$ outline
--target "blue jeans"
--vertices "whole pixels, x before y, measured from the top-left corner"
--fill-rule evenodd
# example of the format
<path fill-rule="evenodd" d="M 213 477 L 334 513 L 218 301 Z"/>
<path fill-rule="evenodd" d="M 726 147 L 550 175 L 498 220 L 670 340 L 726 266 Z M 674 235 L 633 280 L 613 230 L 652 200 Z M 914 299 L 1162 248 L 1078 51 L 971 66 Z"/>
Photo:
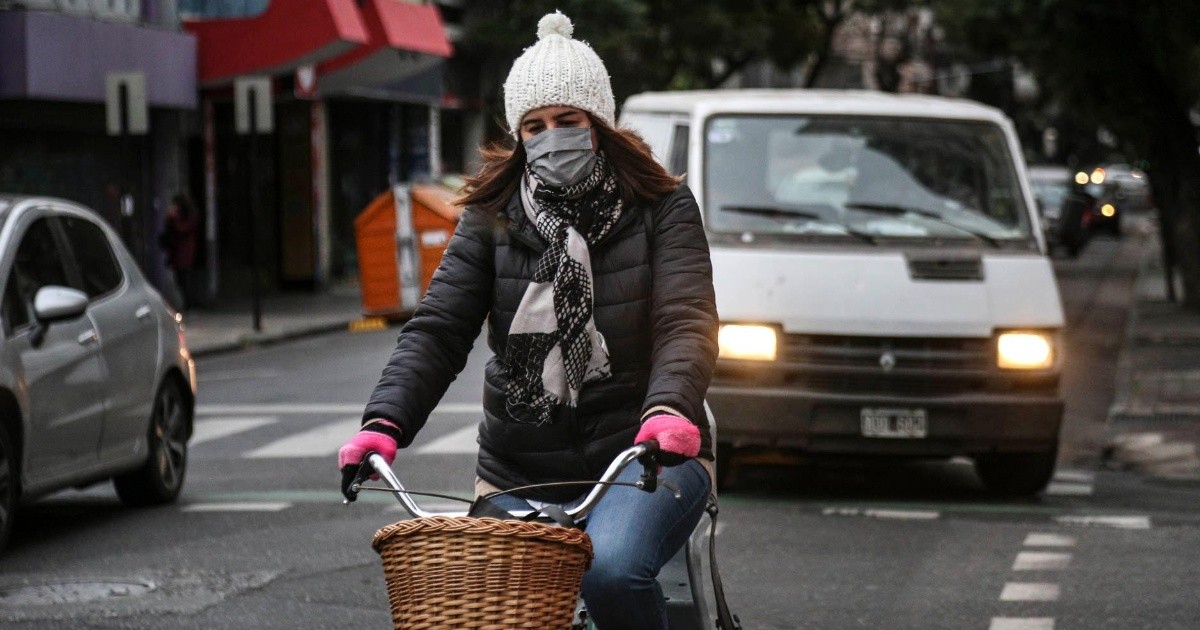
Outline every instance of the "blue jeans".
<path fill-rule="evenodd" d="M 653 494 L 629 487 L 613 486 L 586 519 L 585 528 L 592 540 L 595 557 L 583 579 L 582 593 L 590 616 L 601 630 L 665 630 L 667 626 L 666 610 L 656 577 L 660 570 L 683 546 L 698 523 L 711 490 L 709 475 L 698 461 L 691 460 L 681 465 L 662 469 L 660 479 L 678 486 L 682 497 L 677 500 L 669 489 L 661 487 Z M 511 495 L 503 495 L 492 500 L 501 507 L 510 510 L 530 510 L 529 503 Z M 624 482 L 635 482 L 640 478 L 641 467 L 635 464 L 624 469 L 618 480 Z"/>

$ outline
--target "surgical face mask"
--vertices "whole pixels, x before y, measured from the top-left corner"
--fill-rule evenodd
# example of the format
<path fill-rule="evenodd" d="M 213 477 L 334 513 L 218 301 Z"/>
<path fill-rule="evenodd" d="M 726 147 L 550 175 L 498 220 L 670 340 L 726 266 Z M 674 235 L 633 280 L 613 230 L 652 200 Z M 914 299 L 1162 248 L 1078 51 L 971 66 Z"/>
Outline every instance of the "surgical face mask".
<path fill-rule="evenodd" d="M 593 170 L 597 157 L 592 145 L 591 128 L 566 127 L 545 130 L 524 141 L 527 163 L 535 175 L 548 186 L 563 187 L 578 183 L 588 176 Z"/>

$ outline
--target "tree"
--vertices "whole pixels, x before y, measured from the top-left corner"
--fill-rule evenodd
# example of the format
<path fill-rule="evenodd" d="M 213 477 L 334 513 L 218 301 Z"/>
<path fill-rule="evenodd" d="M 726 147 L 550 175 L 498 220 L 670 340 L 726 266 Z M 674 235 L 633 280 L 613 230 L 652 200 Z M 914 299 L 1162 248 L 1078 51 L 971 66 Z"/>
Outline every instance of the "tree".
<path fill-rule="evenodd" d="M 1014 0 L 1008 3 L 991 0 L 939 0 L 939 17 L 960 45 L 982 54 L 1017 57 L 1036 73 L 1040 84 L 1068 114 L 1112 131 L 1127 153 L 1148 159 L 1151 184 L 1157 202 L 1166 262 L 1179 268 L 1184 286 L 1184 305 L 1200 311 L 1200 160 L 1196 130 L 1191 118 L 1200 103 L 1200 4 L 1192 0 Z"/>
<path fill-rule="evenodd" d="M 488 118 L 503 119 L 502 85 L 513 60 L 535 41 L 536 23 L 541 16 L 558 8 L 576 23 L 575 37 L 588 42 L 605 62 L 612 76 L 614 92 L 618 105 L 631 94 L 651 90 L 716 88 L 753 61 L 766 60 L 786 70 L 808 59 L 821 30 L 817 15 L 821 0 L 698 0 L 682 3 L 671 0 L 513 0 L 506 2 L 475 0 L 467 5 L 466 33 L 457 56 L 477 70 L 479 94 Z M 835 4 L 843 5 L 849 0 L 836 0 Z"/>

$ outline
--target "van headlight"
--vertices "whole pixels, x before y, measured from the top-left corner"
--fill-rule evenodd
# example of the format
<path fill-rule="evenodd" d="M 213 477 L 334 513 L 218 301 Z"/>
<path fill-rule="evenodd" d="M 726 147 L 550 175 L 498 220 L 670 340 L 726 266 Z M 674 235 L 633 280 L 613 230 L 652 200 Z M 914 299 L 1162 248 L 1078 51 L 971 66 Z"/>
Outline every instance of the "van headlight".
<path fill-rule="evenodd" d="M 997 361 L 1000 368 L 1021 370 L 1044 369 L 1052 367 L 1055 359 L 1054 344 L 1054 338 L 1050 334 L 1038 332 L 1006 332 L 999 335 L 997 341 Z"/>
<path fill-rule="evenodd" d="M 733 324 L 720 326 L 719 333 L 719 357 L 727 359 L 771 361 L 776 359 L 778 342 L 775 328 L 763 325 Z"/>

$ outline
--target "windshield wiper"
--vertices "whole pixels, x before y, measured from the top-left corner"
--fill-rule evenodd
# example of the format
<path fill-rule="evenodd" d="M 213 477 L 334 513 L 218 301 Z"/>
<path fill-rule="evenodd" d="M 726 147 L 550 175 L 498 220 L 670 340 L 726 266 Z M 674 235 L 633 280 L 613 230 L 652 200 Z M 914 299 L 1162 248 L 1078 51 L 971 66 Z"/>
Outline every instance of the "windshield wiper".
<path fill-rule="evenodd" d="M 983 242 L 995 248 L 1002 247 L 997 239 L 983 232 L 960 225 L 947 219 L 939 213 L 922 208 L 888 204 L 854 202 L 843 204 L 848 208 L 891 215 L 914 214 L 968 234 Z"/>
<path fill-rule="evenodd" d="M 816 213 L 806 210 L 765 206 L 720 206 L 721 211 L 780 218 L 804 218 L 816 220 L 824 220 L 824 217 Z"/>
<path fill-rule="evenodd" d="M 744 214 L 749 214 L 777 218 L 804 218 L 812 220 L 828 221 L 825 217 L 813 212 L 800 209 L 762 206 L 721 206 L 719 210 Z M 852 236 L 876 246 L 878 242 L 874 236 L 854 229 L 846 225 L 834 222 L 847 235 Z"/>

